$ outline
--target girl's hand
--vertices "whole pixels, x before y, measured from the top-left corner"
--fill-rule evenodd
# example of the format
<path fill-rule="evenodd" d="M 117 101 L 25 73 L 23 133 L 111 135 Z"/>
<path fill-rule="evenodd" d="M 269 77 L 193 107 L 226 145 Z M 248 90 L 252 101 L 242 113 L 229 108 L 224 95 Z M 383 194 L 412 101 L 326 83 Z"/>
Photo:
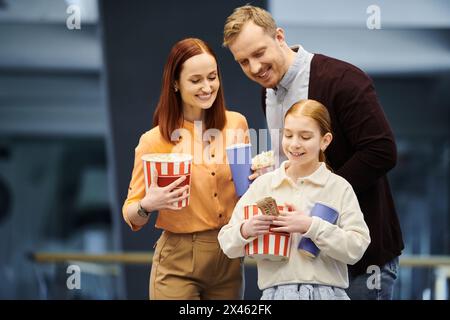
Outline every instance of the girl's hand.
<path fill-rule="evenodd" d="M 269 232 L 269 228 L 273 221 L 276 216 L 262 215 L 256 215 L 245 221 L 241 226 L 241 232 L 242 236 L 246 239 L 250 237 L 266 234 Z"/>
<path fill-rule="evenodd" d="M 271 228 L 272 231 L 278 232 L 299 233 L 303 234 L 307 232 L 310 227 L 312 222 L 312 218 L 301 212 L 296 209 L 294 205 L 286 203 L 285 204 L 289 209 L 289 211 L 283 210 L 280 211 L 280 216 L 276 217 L 273 221 L 273 225 L 276 226 Z"/>
<path fill-rule="evenodd" d="M 186 175 L 179 178 L 166 187 L 159 187 L 157 184 L 158 173 L 155 171 L 153 171 L 151 184 L 145 197 L 141 201 L 141 206 L 148 212 L 165 209 L 166 210 L 180 210 L 177 204 L 178 202 L 187 198 L 190 194 L 182 195 L 189 189 L 189 185 L 184 186 L 180 188 L 174 189 L 186 179 Z"/>

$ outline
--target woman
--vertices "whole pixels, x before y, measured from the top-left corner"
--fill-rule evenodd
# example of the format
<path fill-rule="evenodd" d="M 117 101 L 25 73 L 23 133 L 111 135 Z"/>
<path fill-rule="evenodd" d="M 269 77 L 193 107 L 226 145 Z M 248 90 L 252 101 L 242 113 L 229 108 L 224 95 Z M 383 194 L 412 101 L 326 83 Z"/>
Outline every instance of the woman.
<path fill-rule="evenodd" d="M 150 212 L 158 210 L 156 228 L 164 229 L 154 251 L 150 282 L 150 299 L 242 299 L 243 281 L 241 259 L 230 259 L 224 255 L 219 246 L 217 238 L 220 228 L 228 223 L 234 207 L 238 200 L 226 159 L 225 147 L 230 144 L 248 142 L 248 135 L 241 135 L 249 129 L 245 117 L 238 113 L 226 111 L 216 56 L 212 50 L 203 40 L 189 38 L 178 42 L 173 46 L 164 69 L 160 99 L 154 115 L 154 128 L 142 135 L 135 151 L 135 162 L 127 198 L 123 207 L 123 217 L 132 230 L 137 231 L 148 222 Z M 150 153 L 190 153 L 193 157 L 191 176 L 190 194 L 187 195 L 188 186 L 175 189 L 185 178 L 180 178 L 169 186 L 160 188 L 154 183 L 145 191 L 142 155 Z M 179 209 L 175 204 L 189 196 L 189 206 Z"/>

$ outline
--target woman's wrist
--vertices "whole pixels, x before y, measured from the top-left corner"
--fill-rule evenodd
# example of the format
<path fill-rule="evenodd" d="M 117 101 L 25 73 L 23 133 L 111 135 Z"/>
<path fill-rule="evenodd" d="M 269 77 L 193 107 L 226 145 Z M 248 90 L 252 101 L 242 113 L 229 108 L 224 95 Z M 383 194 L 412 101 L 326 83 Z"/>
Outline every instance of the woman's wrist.
<path fill-rule="evenodd" d="M 143 199 L 142 199 L 138 201 L 137 212 L 138 215 L 143 218 L 148 218 L 153 210 L 149 209 L 147 205 L 144 204 Z"/>
<path fill-rule="evenodd" d="M 145 197 L 140 200 L 141 204 L 141 205 L 147 212 L 151 212 L 156 210 L 155 206 L 154 208 L 154 202 L 153 204 L 152 198 L 146 197 Z"/>

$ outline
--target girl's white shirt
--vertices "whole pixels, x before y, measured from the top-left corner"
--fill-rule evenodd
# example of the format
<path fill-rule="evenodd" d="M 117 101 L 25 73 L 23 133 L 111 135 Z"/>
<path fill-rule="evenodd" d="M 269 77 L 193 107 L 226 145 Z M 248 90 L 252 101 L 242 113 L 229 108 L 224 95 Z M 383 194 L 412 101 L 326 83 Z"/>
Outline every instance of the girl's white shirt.
<path fill-rule="evenodd" d="M 347 268 L 347 264 L 354 264 L 361 259 L 370 242 L 369 230 L 365 222 L 356 196 L 350 184 L 343 178 L 331 172 L 323 162 L 310 176 L 300 178 L 296 182 L 287 176 L 285 167 L 288 161 L 284 161 L 276 171 L 267 173 L 254 180 L 249 189 L 241 198 L 234 209 L 232 216 L 228 224 L 222 227 L 218 237 L 221 248 L 228 257 L 233 258 L 245 256 L 245 245 L 255 239 L 254 236 L 244 240 L 240 232 L 241 226 L 244 221 L 244 206 L 254 204 L 259 200 L 268 196 L 273 197 L 280 206 L 286 203 L 292 203 L 300 211 L 309 215 L 315 203 L 322 203 L 335 209 L 340 214 L 335 225 L 316 217 L 312 217 L 312 223 L 308 231 L 304 234 L 295 233 L 291 234 L 291 249 L 289 259 L 282 261 L 274 261 L 266 259 L 257 258 L 258 278 L 258 285 L 261 290 L 280 284 L 303 283 L 321 284 L 343 288 L 347 288 L 349 284 Z M 303 255 L 297 250 L 298 244 L 302 236 L 310 238 L 320 250 L 319 256 L 312 259 Z"/>

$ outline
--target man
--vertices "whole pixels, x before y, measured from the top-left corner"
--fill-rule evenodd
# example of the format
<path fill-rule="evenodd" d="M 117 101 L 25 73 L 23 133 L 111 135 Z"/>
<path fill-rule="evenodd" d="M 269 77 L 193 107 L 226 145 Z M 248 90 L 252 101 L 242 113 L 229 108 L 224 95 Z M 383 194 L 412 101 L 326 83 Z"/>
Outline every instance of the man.
<path fill-rule="evenodd" d="M 350 286 L 347 291 L 351 299 L 392 299 L 394 283 L 397 277 L 398 257 L 404 247 L 399 223 L 386 174 L 396 165 L 396 147 L 393 134 L 377 98 L 372 81 L 364 72 L 352 65 L 323 55 L 309 53 L 300 46 L 290 48 L 286 43 L 283 29 L 277 27 L 271 15 L 263 9 L 248 5 L 236 9 L 227 19 L 224 29 L 224 46 L 228 47 L 246 75 L 263 87 L 263 107 L 271 134 L 272 146 L 280 161 L 285 159 L 280 146 L 284 115 L 293 104 L 302 99 L 314 99 L 325 105 L 330 113 L 334 139 L 326 153 L 328 163 L 335 172 L 350 182 L 356 193 L 370 231 L 371 243 L 363 258 L 355 265 L 349 266 Z"/>

